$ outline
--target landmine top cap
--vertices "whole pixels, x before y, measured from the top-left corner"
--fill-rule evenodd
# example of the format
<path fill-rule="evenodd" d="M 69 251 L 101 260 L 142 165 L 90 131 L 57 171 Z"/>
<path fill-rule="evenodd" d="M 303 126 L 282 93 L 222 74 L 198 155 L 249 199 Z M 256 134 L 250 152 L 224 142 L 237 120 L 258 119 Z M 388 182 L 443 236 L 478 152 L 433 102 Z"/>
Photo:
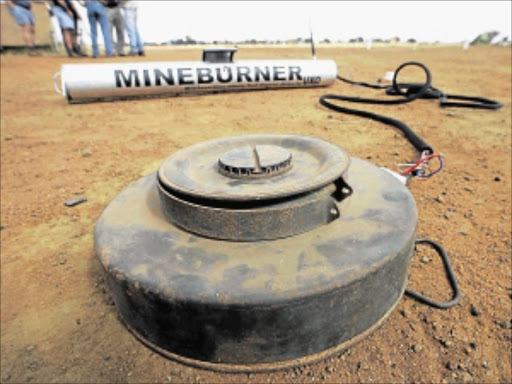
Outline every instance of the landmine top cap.
<path fill-rule="evenodd" d="M 320 139 L 295 135 L 271 134 L 262 134 L 226 138 L 200 143 L 176 152 L 163 162 L 158 172 L 158 179 L 165 189 L 191 197 L 206 199 L 233 201 L 268 200 L 298 195 L 319 189 L 339 178 L 345 173 L 350 164 L 350 157 L 343 149 Z"/>

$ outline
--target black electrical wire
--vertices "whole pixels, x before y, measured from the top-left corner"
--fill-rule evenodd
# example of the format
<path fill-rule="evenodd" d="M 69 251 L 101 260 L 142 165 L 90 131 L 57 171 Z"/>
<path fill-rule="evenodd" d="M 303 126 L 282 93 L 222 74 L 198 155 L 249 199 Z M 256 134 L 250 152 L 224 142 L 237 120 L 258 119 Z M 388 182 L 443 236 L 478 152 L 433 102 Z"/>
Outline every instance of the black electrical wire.
<path fill-rule="evenodd" d="M 461 294 L 454 273 L 447 255 L 441 245 L 429 239 L 417 239 L 415 244 L 429 244 L 439 255 L 443 262 L 447 278 L 452 289 L 452 297 L 449 301 L 441 302 L 427 297 L 412 290 L 406 289 L 405 294 L 420 302 L 436 308 L 445 309 L 452 307 L 460 302 Z"/>
<path fill-rule="evenodd" d="M 393 99 L 376 99 L 330 94 L 326 94 L 320 97 L 319 102 L 326 107 L 337 112 L 354 115 L 367 118 L 393 126 L 401 131 L 408 140 L 420 153 L 425 153 L 430 154 L 434 153 L 433 148 L 428 144 L 409 127 L 404 123 L 396 119 L 370 112 L 346 107 L 335 104 L 329 100 L 345 101 L 355 103 L 394 105 L 412 102 L 417 99 L 439 99 L 441 107 L 458 107 L 482 109 L 498 109 L 502 107 L 502 103 L 493 100 L 480 97 L 456 95 L 448 95 L 436 88 L 432 87 L 432 77 L 430 71 L 424 64 L 417 62 L 407 62 L 399 66 L 394 73 L 393 81 L 391 86 L 387 86 L 379 84 L 372 84 L 364 82 L 358 82 L 344 78 L 338 75 L 337 79 L 346 83 L 376 89 L 385 89 L 388 95 L 399 96 L 403 96 L 403 98 Z M 426 79 L 424 83 L 397 83 L 398 73 L 407 66 L 418 66 L 426 73 Z M 449 99 L 460 100 L 456 102 L 448 101 Z"/>
<path fill-rule="evenodd" d="M 433 148 L 420 137 L 408 126 L 404 123 L 396 119 L 370 112 L 346 107 L 331 103 L 329 100 L 337 100 L 360 103 L 394 105 L 412 102 L 426 94 L 431 86 L 431 74 L 428 68 L 420 62 L 408 62 L 401 65 L 395 72 L 393 82 L 395 85 L 398 72 L 406 66 L 418 66 L 423 69 L 426 75 L 426 81 L 415 93 L 411 93 L 403 98 L 397 99 L 373 99 L 339 95 L 327 94 L 320 97 L 320 103 L 326 107 L 337 112 L 359 116 L 375 120 L 394 127 L 400 130 L 416 149 L 421 153 L 426 152 L 430 154 L 434 153 Z M 346 82 L 372 88 L 382 88 L 379 86 L 366 83 L 356 83 L 350 80 L 337 76 L 340 80 Z M 398 87 L 398 92 L 403 93 Z"/>
<path fill-rule="evenodd" d="M 443 95 L 440 100 L 440 105 L 443 107 L 459 107 L 479 109 L 500 109 L 503 104 L 499 102 L 493 100 L 480 97 L 467 96 L 461 95 Z M 448 99 L 452 99 L 469 101 L 471 102 L 449 102 Z"/>
<path fill-rule="evenodd" d="M 391 86 L 358 82 L 338 76 L 339 80 L 349 84 L 362 86 L 374 89 L 385 89 L 387 94 L 391 96 L 401 96 L 401 98 L 383 100 L 340 95 L 328 94 L 321 96 L 320 103 L 326 107 L 337 112 L 360 116 L 384 123 L 395 127 L 401 131 L 409 141 L 422 155 L 434 153 L 434 149 L 404 123 L 396 119 L 370 112 L 346 107 L 330 102 L 333 100 L 360 103 L 394 105 L 412 102 L 417 99 L 439 99 L 441 107 L 455 107 L 496 110 L 502 107 L 502 103 L 489 99 L 481 97 L 445 94 L 440 90 L 432 86 L 432 77 L 428 68 L 420 62 L 406 62 L 396 69 Z M 452 298 L 448 301 L 438 301 L 409 289 L 405 289 L 405 294 L 420 302 L 436 308 L 445 309 L 452 307 L 460 302 L 461 296 L 460 290 L 448 257 L 444 249 L 438 244 L 431 240 L 425 239 L 417 239 L 415 244 L 429 244 L 438 254 L 442 260 L 447 278 L 452 290 Z M 426 73 L 426 79 L 424 83 L 397 83 L 398 73 L 407 66 L 418 66 Z"/>

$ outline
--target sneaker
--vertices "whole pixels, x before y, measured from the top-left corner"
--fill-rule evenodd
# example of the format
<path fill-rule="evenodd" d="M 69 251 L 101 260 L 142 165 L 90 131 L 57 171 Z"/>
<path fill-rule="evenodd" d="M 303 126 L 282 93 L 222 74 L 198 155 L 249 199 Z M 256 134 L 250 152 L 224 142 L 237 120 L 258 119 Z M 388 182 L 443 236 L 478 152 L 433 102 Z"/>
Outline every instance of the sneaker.
<path fill-rule="evenodd" d="M 144 51 L 141 51 L 137 54 L 140 56 L 145 56 L 145 55 Z"/>

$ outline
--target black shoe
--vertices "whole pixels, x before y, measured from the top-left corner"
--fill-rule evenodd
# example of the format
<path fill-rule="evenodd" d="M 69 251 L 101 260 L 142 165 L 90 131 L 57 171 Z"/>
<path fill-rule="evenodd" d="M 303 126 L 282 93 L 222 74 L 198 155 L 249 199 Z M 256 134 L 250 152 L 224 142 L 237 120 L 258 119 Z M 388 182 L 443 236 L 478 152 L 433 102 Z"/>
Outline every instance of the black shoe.
<path fill-rule="evenodd" d="M 80 57 L 88 57 L 88 55 L 84 54 L 81 50 L 79 46 L 74 46 L 73 48 L 73 52 Z"/>
<path fill-rule="evenodd" d="M 144 51 L 141 51 L 137 54 L 140 56 L 145 56 L 145 55 Z"/>

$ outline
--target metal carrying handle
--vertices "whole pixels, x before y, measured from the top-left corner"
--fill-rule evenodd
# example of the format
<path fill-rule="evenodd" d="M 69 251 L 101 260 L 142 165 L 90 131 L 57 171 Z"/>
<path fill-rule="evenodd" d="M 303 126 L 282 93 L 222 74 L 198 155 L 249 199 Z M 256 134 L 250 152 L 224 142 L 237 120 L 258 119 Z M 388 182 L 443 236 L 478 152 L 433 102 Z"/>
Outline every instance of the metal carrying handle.
<path fill-rule="evenodd" d="M 424 243 L 430 245 L 438 254 L 441 258 L 443 262 L 447 278 L 452 289 L 453 294 L 451 300 L 443 302 L 437 301 L 420 294 L 415 291 L 407 289 L 405 290 L 405 294 L 422 303 L 440 309 L 446 309 L 454 306 L 460 302 L 461 296 L 460 290 L 448 257 L 444 249 L 440 245 L 433 241 L 428 239 L 417 239 L 414 244 L 420 244 Z"/>
<path fill-rule="evenodd" d="M 57 79 L 61 77 L 61 73 L 60 71 L 56 73 L 55 72 L 54 79 L 54 85 L 56 92 L 64 96 L 65 94 L 63 90 L 59 88 L 58 84 L 58 80 Z"/>

